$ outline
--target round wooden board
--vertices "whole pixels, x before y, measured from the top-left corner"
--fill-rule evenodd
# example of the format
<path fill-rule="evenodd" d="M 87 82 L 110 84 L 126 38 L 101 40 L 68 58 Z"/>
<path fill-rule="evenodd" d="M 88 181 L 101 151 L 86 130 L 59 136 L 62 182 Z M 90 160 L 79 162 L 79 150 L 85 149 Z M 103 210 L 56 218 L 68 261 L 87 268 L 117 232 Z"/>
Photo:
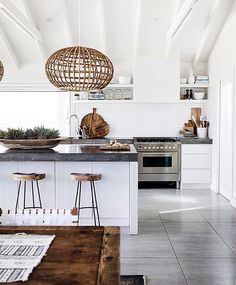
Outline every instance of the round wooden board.
<path fill-rule="evenodd" d="M 108 135 L 109 131 L 109 127 L 108 123 L 104 120 L 102 116 L 96 113 L 96 108 L 93 108 L 93 113 L 90 113 L 84 116 L 81 122 L 81 129 L 85 129 L 85 131 L 86 135 L 90 138 L 103 138 Z"/>

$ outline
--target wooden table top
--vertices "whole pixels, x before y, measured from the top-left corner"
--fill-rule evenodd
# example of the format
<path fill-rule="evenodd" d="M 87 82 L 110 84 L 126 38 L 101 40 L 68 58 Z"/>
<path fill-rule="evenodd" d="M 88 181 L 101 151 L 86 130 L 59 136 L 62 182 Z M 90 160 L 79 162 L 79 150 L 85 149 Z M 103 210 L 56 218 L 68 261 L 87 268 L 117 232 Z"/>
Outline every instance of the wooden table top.
<path fill-rule="evenodd" d="M 22 227 L 2 226 L 0 229 L 0 234 L 12 234 L 22 232 L 29 234 L 39 234 L 50 235 L 55 234 L 56 236 L 49 248 L 47 254 L 43 259 L 40 265 L 35 268 L 31 274 L 28 281 L 21 284 L 30 285 L 118 285 L 120 276 L 120 232 L 118 227 L 49 227 L 31 227 L 33 226 Z M 19 281 L 14 283 L 3 283 L 8 284 L 20 285 Z"/>

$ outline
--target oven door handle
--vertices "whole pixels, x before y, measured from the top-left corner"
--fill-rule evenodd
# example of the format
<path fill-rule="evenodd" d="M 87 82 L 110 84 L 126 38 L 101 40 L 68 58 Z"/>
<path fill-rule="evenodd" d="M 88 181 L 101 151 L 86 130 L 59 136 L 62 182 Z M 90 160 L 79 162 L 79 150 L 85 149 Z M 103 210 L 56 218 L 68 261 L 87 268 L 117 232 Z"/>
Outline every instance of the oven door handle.
<path fill-rule="evenodd" d="M 163 152 L 157 153 L 152 152 L 150 153 L 142 153 L 143 158 L 145 156 L 172 156 L 177 152 L 162 153 Z"/>

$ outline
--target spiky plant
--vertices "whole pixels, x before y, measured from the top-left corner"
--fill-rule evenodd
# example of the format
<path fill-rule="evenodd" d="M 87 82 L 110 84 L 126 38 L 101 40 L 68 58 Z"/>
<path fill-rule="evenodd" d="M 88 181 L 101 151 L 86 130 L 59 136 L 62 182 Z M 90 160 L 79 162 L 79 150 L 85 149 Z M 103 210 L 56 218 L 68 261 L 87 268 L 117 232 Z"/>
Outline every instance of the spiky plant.
<path fill-rule="evenodd" d="M 8 128 L 6 132 L 5 133 L 5 138 L 8 139 L 23 139 L 25 138 L 24 131 L 22 128 L 18 128 L 16 129 L 12 128 Z"/>
<path fill-rule="evenodd" d="M 60 134 L 59 130 L 52 128 L 54 129 L 48 129 L 48 138 L 52 139 L 55 138 L 59 138 L 60 136 Z"/>
<path fill-rule="evenodd" d="M 2 130 L 0 130 L 0 139 L 6 138 L 5 137 L 5 132 Z"/>
<path fill-rule="evenodd" d="M 25 138 L 28 139 L 35 139 L 36 137 L 35 138 L 35 133 L 33 129 L 29 128 L 25 130 Z"/>
<path fill-rule="evenodd" d="M 59 130 L 46 128 L 43 126 L 38 126 L 40 127 L 36 127 L 33 129 L 35 134 L 35 137 L 39 139 L 47 139 L 58 138 L 60 135 Z"/>

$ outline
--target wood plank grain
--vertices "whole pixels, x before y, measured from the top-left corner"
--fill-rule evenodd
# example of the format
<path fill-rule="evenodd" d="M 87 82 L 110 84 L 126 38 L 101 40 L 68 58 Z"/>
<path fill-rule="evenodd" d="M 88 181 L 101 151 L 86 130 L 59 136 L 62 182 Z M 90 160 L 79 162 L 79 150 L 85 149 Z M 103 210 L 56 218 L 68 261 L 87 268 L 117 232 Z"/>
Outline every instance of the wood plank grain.
<path fill-rule="evenodd" d="M 101 251 L 101 255 L 98 272 L 97 285 L 118 285 L 119 283 L 120 273 L 120 265 L 119 261 L 120 255 L 120 231 L 118 227 L 114 228 L 108 227 L 104 229 L 104 231 L 103 242 Z"/>
<path fill-rule="evenodd" d="M 119 285 L 119 245 L 120 241 L 119 234 L 119 228 L 115 227 L 47 227 L 49 226 L 41 227 L 30 226 L 26 227 L 12 227 L 0 226 L 0 234 L 13 234 L 23 232 L 30 234 L 41 234 L 48 235 L 55 234 L 56 236 L 41 264 L 35 268 L 30 276 L 29 281 L 23 283 L 26 285 L 67 285 L 71 284 L 76 285 L 94 285 L 98 284 L 105 285 Z M 10 283 L 14 285 L 18 285 L 20 283 Z M 97 280 L 101 280 L 102 283 L 98 283 Z"/>

